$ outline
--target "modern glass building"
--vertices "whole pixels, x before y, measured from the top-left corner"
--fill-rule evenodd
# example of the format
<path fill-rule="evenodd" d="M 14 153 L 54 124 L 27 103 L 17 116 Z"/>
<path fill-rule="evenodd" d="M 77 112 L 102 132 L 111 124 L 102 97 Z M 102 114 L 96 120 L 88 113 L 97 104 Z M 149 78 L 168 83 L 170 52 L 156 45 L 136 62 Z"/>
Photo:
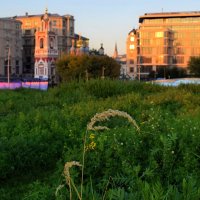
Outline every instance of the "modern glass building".
<path fill-rule="evenodd" d="M 175 67 L 182 68 L 186 68 L 189 60 L 191 56 L 200 56 L 200 11 L 198 12 L 177 12 L 147 13 L 139 17 L 139 28 L 130 32 L 127 39 L 127 65 L 133 73 L 134 77 L 138 76 L 138 72 L 140 76 L 144 76 L 148 74 L 152 71 L 156 71 L 158 68 Z"/>

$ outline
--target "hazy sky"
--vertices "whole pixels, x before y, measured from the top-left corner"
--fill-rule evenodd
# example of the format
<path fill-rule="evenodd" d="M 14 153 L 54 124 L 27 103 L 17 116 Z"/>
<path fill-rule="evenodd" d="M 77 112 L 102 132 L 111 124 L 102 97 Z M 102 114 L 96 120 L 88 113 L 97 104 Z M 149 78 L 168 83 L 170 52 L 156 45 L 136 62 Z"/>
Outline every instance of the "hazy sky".
<path fill-rule="evenodd" d="M 130 0 L 6 0 L 1 2 L 0 11 L 0 17 L 5 17 L 19 15 L 24 15 L 26 11 L 30 14 L 39 14 L 44 13 L 45 8 L 47 7 L 50 13 L 57 13 L 61 15 L 70 14 L 75 17 L 75 32 L 80 34 L 90 39 L 90 48 L 98 49 L 103 42 L 105 51 L 108 55 L 112 55 L 114 50 L 115 42 L 117 43 L 119 54 L 125 54 L 126 38 L 129 31 L 138 27 L 138 17 L 148 12 L 155 12 L 186 11 L 200 11 L 200 0 Z"/>

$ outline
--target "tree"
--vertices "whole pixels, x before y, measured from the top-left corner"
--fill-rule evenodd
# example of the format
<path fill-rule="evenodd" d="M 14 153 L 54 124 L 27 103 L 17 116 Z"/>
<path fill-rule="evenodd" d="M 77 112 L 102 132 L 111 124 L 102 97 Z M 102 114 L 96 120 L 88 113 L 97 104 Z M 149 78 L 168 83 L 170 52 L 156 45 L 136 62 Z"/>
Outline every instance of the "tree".
<path fill-rule="evenodd" d="M 190 57 L 190 59 L 188 63 L 188 68 L 190 71 L 190 73 L 198 77 L 200 77 L 200 56 L 196 57 Z"/>
<path fill-rule="evenodd" d="M 74 80 L 86 79 L 91 78 L 99 78 L 103 76 L 111 78 L 118 78 L 120 73 L 120 65 L 113 59 L 107 56 L 87 55 L 78 56 L 64 55 L 57 61 L 56 66 L 56 70 L 58 74 L 63 82 Z"/>

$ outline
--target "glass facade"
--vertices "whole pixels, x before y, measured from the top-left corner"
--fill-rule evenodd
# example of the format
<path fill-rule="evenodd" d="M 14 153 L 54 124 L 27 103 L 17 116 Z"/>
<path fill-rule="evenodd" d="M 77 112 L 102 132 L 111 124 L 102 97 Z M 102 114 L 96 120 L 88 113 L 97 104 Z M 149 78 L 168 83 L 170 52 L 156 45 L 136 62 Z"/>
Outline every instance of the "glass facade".
<path fill-rule="evenodd" d="M 163 12 L 161 13 L 147 13 L 140 17 L 139 18 L 139 25 L 138 29 L 134 29 L 129 32 L 127 39 L 127 46 L 126 50 L 127 54 L 127 67 L 129 72 L 130 72 L 129 76 L 131 77 L 140 79 L 140 76 L 148 76 L 149 72 L 155 71 L 161 69 L 165 70 L 166 67 L 171 67 L 186 68 L 189 60 L 191 56 L 200 56 L 200 12 Z M 135 62 L 130 62 L 130 60 L 134 60 Z M 134 70 L 130 70 L 130 68 L 134 68 Z"/>
<path fill-rule="evenodd" d="M 137 48 L 139 48 L 138 53 L 138 57 L 142 58 L 142 63 L 138 63 L 138 65 L 143 65 L 150 66 L 148 65 L 157 66 L 169 66 L 186 67 L 190 57 L 193 56 L 200 56 L 200 12 L 187 12 L 182 13 L 177 12 L 175 13 L 150 13 L 140 17 L 139 20 L 140 23 L 138 31 L 138 44 Z"/>

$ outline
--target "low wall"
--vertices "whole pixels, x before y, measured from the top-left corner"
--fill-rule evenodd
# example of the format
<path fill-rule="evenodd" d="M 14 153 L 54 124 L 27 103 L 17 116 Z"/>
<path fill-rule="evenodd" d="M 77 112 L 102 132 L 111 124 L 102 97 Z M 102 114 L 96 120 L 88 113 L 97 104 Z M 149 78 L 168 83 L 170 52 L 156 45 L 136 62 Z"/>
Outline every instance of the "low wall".
<path fill-rule="evenodd" d="M 48 81 L 17 81 L 15 82 L 9 82 L 11 83 L 5 82 L 0 82 L 0 89 L 11 89 L 26 88 L 36 89 L 43 90 L 47 90 L 48 88 Z"/>
<path fill-rule="evenodd" d="M 153 83 L 165 86 L 179 86 L 181 84 L 200 84 L 200 78 L 181 78 L 177 79 L 169 79 L 159 80 L 153 81 Z"/>

